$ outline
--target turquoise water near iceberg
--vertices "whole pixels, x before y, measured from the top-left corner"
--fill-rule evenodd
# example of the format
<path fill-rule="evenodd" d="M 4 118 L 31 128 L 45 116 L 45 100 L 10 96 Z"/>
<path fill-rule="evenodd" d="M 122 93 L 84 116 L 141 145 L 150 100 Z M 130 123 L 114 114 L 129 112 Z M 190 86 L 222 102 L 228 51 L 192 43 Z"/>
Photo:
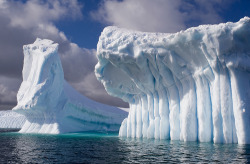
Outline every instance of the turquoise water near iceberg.
<path fill-rule="evenodd" d="M 198 162 L 207 163 L 215 162 L 228 163 L 250 163 L 250 145 L 226 144 L 200 143 L 196 142 L 187 142 L 163 140 L 133 139 L 120 138 L 115 134 L 80 133 L 76 134 L 56 135 L 18 134 L 20 133 L 0 133 L 0 163 L 153 163 L 165 163 L 169 162 L 184 163 Z"/>

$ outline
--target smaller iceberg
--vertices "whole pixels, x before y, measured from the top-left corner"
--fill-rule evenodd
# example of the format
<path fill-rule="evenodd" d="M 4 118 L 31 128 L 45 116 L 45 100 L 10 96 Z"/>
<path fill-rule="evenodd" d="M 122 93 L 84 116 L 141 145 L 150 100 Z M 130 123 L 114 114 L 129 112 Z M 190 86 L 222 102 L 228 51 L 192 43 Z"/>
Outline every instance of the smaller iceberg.
<path fill-rule="evenodd" d="M 93 131 L 100 132 L 119 131 L 119 128 L 122 121 L 127 116 L 127 112 L 115 107 L 110 106 L 98 103 L 87 98 L 79 93 L 68 84 L 64 79 L 64 74 L 59 56 L 58 55 L 58 44 L 46 39 L 38 39 L 32 44 L 23 46 L 24 54 L 23 81 L 17 95 L 17 99 L 18 103 L 16 107 L 13 108 L 14 111 L 25 116 L 26 120 L 20 131 L 24 133 L 48 133 L 53 134 L 73 132 Z"/>

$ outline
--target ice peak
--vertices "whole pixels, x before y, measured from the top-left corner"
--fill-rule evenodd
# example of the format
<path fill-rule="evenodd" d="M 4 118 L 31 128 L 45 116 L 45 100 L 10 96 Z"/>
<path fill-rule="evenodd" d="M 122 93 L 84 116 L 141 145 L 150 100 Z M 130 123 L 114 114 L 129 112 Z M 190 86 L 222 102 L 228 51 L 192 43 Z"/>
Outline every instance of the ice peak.
<path fill-rule="evenodd" d="M 114 131 L 118 131 L 122 120 L 126 117 L 127 113 L 117 108 L 98 103 L 85 97 L 72 88 L 64 79 L 64 75 L 62 65 L 57 50 L 59 45 L 50 40 L 37 38 L 35 43 L 24 46 L 24 56 L 23 77 L 23 81 L 19 89 L 17 96 L 18 105 L 13 110 L 25 116 L 27 120 L 21 130 L 21 132 L 28 133 L 55 133 L 53 134 L 61 133 L 85 131 L 96 131 L 101 132 Z"/>
<path fill-rule="evenodd" d="M 37 38 L 35 42 L 33 44 L 25 45 L 23 47 L 24 52 L 31 53 L 39 54 L 45 56 L 51 55 L 55 53 L 56 51 L 57 53 L 58 48 L 58 44 L 51 40 L 45 39 L 43 39 Z"/>

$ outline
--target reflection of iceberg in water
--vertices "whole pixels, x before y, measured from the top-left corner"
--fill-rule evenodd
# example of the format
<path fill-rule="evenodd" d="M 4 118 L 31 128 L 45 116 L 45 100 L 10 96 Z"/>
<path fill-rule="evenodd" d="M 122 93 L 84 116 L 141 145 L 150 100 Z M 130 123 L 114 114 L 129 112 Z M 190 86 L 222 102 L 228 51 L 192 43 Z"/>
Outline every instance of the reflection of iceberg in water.
<path fill-rule="evenodd" d="M 117 108 L 95 102 L 83 96 L 73 89 L 64 79 L 64 75 L 60 59 L 57 52 L 58 48 L 58 44 L 52 42 L 54 41 L 37 39 L 33 44 L 23 46 L 24 53 L 23 81 L 17 95 L 18 104 L 13 110 L 21 114 L 25 115 L 27 120 L 22 128 L 20 132 L 33 133 L 55 133 L 53 134 L 61 133 L 83 131 L 98 131 L 102 132 L 111 131 L 118 131 L 122 120 L 127 116 L 127 113 Z"/>
<path fill-rule="evenodd" d="M 96 66 L 96 75 L 99 81 L 103 83 L 108 93 L 114 96 L 119 97 L 130 103 L 130 110 L 128 118 L 124 120 L 120 129 L 120 136 L 132 137 L 142 138 L 140 137 L 190 141 L 195 141 L 208 142 L 213 140 L 216 143 L 250 143 L 250 19 L 247 16 L 236 23 L 230 23 L 215 25 L 203 25 L 173 34 L 147 33 L 131 31 L 114 27 L 106 27 L 100 36 L 97 48 L 97 54 L 99 62 Z"/>

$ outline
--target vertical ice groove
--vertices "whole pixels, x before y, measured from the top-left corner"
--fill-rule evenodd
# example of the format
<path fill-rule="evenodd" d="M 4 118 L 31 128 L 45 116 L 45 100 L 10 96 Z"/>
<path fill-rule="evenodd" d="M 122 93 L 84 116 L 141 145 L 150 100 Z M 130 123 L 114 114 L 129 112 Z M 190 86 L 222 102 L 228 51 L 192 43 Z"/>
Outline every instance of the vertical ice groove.
<path fill-rule="evenodd" d="M 230 90 L 230 86 L 227 75 L 226 70 L 223 68 L 221 71 L 220 82 L 220 86 L 221 90 L 220 94 L 221 100 L 221 112 L 223 124 L 223 139 L 225 143 L 232 143 L 233 135 L 232 137 L 233 132 L 232 127 L 232 116 L 231 110 L 232 112 L 232 106 L 231 102 L 232 102 Z"/>
<path fill-rule="evenodd" d="M 136 105 L 136 109 L 132 107 L 127 120 L 127 130 L 133 130 L 131 119 L 132 115 L 136 115 L 136 137 L 140 137 L 189 141 L 193 141 L 221 143 L 250 143 L 250 100 L 250 67 L 248 66 L 250 62 L 250 18 L 246 17 L 237 22 L 215 25 L 204 25 L 188 29 L 174 34 L 152 33 L 147 33 L 112 27 L 105 28 L 99 40 L 97 50 L 98 62 L 96 72 L 98 80 L 104 83 L 108 92 L 129 102 L 131 106 Z M 99 68 L 106 67 L 106 63 L 102 64 L 103 61 L 111 61 L 122 71 L 127 73 L 128 77 L 135 85 L 129 82 L 124 85 L 124 90 L 119 89 L 116 85 L 105 83 L 109 78 L 105 79 L 104 75 Z M 124 97 L 136 97 L 139 96 L 139 101 L 135 102 Z M 118 84 L 124 81 L 118 78 L 112 78 Z M 126 136 L 132 137 L 131 133 Z M 109 56 L 103 54 L 113 54 Z M 123 126 L 120 127 L 122 132 Z"/>
<path fill-rule="evenodd" d="M 122 137 L 127 137 L 127 122 L 128 118 L 125 118 L 122 123 L 119 131 L 119 136 Z"/>
<path fill-rule="evenodd" d="M 143 137 L 147 137 L 147 131 L 149 124 L 149 117 L 148 106 L 147 101 L 148 103 L 147 99 L 147 95 L 142 95 L 142 125 L 143 123 L 142 128 L 142 135 Z"/>
<path fill-rule="evenodd" d="M 242 134 L 244 126 L 243 128 L 243 125 L 241 121 L 240 121 L 242 116 L 241 113 L 240 98 L 237 92 L 237 87 L 236 89 L 237 84 L 235 83 L 237 83 L 235 79 L 237 79 L 233 76 L 235 76 L 234 72 L 231 67 L 230 69 L 229 67 L 231 76 L 232 77 L 231 82 L 232 90 L 233 106 L 235 118 L 236 118 L 235 121 L 236 132 L 239 144 L 241 141 L 242 143 L 243 138 L 243 134 Z"/>
<path fill-rule="evenodd" d="M 165 88 L 161 87 L 163 88 L 159 88 L 159 107 L 160 123 L 160 139 L 167 139 L 171 138 L 169 136 L 169 130 L 170 132 L 169 125 L 169 110 L 167 94 Z"/>
<path fill-rule="evenodd" d="M 130 119 L 131 123 L 130 121 L 131 127 L 131 137 L 134 138 L 136 137 L 136 106 L 137 108 L 136 103 L 132 104 L 131 105 L 131 112 Z"/>
<path fill-rule="evenodd" d="M 141 96 L 138 100 L 137 108 L 136 121 L 137 121 L 136 124 L 136 136 L 137 138 L 141 138 L 142 136 L 142 105 Z"/>
<path fill-rule="evenodd" d="M 221 98 L 220 94 L 221 90 L 220 85 L 220 74 L 221 72 L 219 62 L 217 58 L 216 63 L 213 68 L 214 70 L 215 76 L 214 80 L 211 84 L 211 88 L 210 92 L 212 96 L 212 106 L 213 112 L 212 110 L 213 124 L 213 142 L 216 143 L 223 143 L 223 128 L 222 124 L 221 107 Z"/>
<path fill-rule="evenodd" d="M 147 130 L 147 138 L 154 138 L 155 124 L 154 108 L 154 99 L 152 94 L 151 94 L 146 98 L 148 98 L 148 102 L 149 118 L 149 126 Z"/>
<path fill-rule="evenodd" d="M 169 113 L 170 131 L 170 136 L 171 140 L 179 140 L 180 138 L 180 103 L 178 90 L 176 86 L 175 85 L 169 88 L 168 87 L 169 93 L 169 107 L 170 113 Z"/>
<path fill-rule="evenodd" d="M 197 139 L 197 124 L 196 105 L 196 101 L 195 84 L 192 77 L 188 77 L 190 78 L 183 79 L 181 82 L 183 87 L 183 96 L 180 103 L 181 107 L 180 113 L 181 129 L 181 139 L 185 141 L 196 141 Z"/>
<path fill-rule="evenodd" d="M 132 104 L 130 104 L 130 108 L 131 112 L 129 112 L 127 120 L 127 137 L 131 137 L 132 135 L 131 131 L 132 127 L 131 122 L 131 116 L 133 111 Z"/>
<path fill-rule="evenodd" d="M 154 111 L 155 121 L 155 125 L 154 138 L 159 139 L 160 137 L 160 118 L 161 120 L 159 113 L 159 101 L 158 92 L 155 92 L 154 95 Z"/>
<path fill-rule="evenodd" d="M 201 142 L 208 142 L 212 140 L 212 124 L 211 119 L 212 121 L 211 115 L 212 111 L 211 110 L 211 104 L 209 88 L 209 84 L 207 80 L 204 76 L 205 75 L 199 75 L 195 77 L 197 92 L 196 91 L 197 97 L 197 109 L 198 127 L 198 140 Z"/>
<path fill-rule="evenodd" d="M 230 100 L 229 99 L 230 108 L 231 120 L 232 134 L 232 143 L 237 143 L 237 138 L 235 124 L 235 118 L 233 108 L 233 103 L 232 90 L 232 86 L 231 79 L 229 71 L 229 70 L 226 66 L 226 73 L 228 80 L 230 98 L 229 96 Z"/>
<path fill-rule="evenodd" d="M 250 126 L 250 119 L 248 116 L 250 115 L 249 106 L 249 101 L 243 101 L 245 100 L 249 100 L 250 98 L 249 92 L 247 88 L 240 88 L 240 86 L 247 86 L 249 89 L 249 81 L 248 77 L 250 76 L 249 72 L 245 72 L 241 70 L 237 70 L 236 68 L 232 68 L 232 66 L 229 67 L 230 72 L 232 89 L 233 104 L 233 108 L 235 117 L 235 124 L 238 143 L 242 144 L 245 143 L 250 143 L 249 132 L 250 134 L 249 124 Z"/>

